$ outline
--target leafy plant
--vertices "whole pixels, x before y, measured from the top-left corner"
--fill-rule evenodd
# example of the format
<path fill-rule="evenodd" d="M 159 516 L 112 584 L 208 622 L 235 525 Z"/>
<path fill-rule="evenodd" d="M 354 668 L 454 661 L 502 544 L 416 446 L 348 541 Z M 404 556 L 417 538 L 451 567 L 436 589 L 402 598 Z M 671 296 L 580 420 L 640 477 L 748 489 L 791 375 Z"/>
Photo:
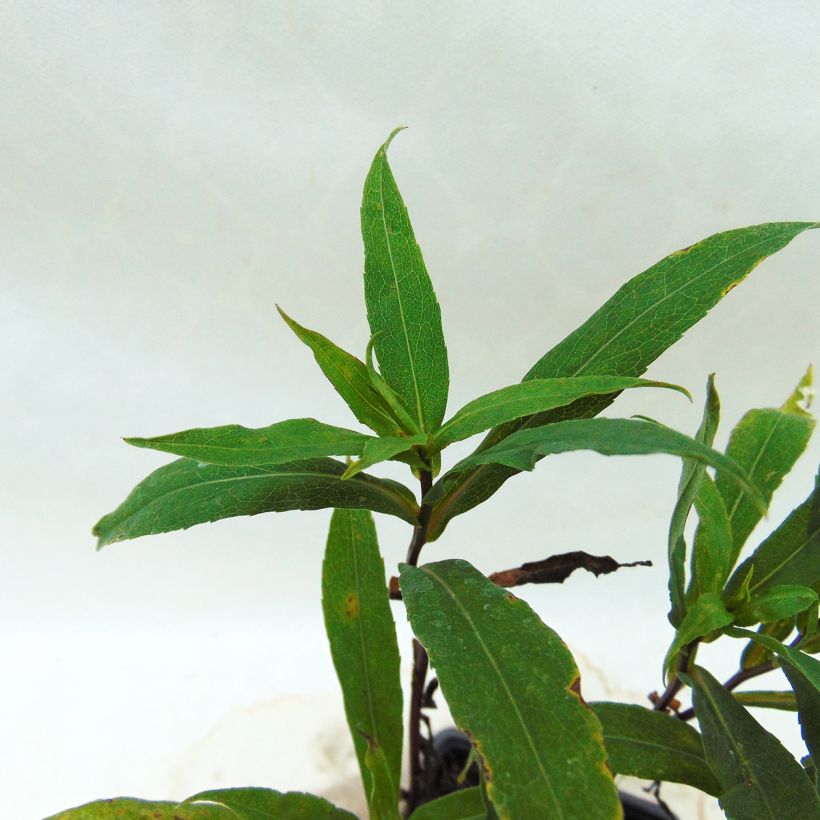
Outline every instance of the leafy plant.
<path fill-rule="evenodd" d="M 287 420 L 257 430 L 231 425 L 126 441 L 179 456 L 146 478 L 93 529 L 99 546 L 239 515 L 334 507 L 323 568 L 322 587 L 325 624 L 372 818 L 464 818 L 616 818 L 623 815 L 614 774 L 685 783 L 718 797 L 728 816 L 742 818 L 804 818 L 820 816 L 816 769 L 820 738 L 820 635 L 817 629 L 820 585 L 820 476 L 806 499 L 737 567 L 738 557 L 777 487 L 806 446 L 815 423 L 808 411 L 811 370 L 780 409 L 753 409 L 734 427 L 725 454 L 713 448 L 720 407 L 713 377 L 709 379 L 702 425 L 691 437 L 647 418 L 597 418 L 626 389 L 684 389 L 671 383 L 641 378 L 647 367 L 767 257 L 816 224 L 806 222 L 772 223 L 719 233 L 669 256 L 628 282 L 581 326 L 546 354 L 517 383 L 477 398 L 445 420 L 450 371 L 438 301 L 386 156 L 395 131 L 377 153 L 365 182 L 362 207 L 365 301 L 372 336 L 362 361 L 279 311 L 368 434 L 307 419 Z M 418 565 L 425 544 L 440 537 L 452 519 L 489 498 L 505 481 L 548 456 L 577 449 L 612 455 L 668 454 L 682 458 L 682 472 L 668 537 L 670 620 L 676 633 L 663 664 L 666 688 L 648 709 L 631 703 L 585 703 L 576 662 L 559 635 L 505 588 L 527 583 L 563 582 L 578 567 L 600 574 L 623 566 L 610 557 L 568 552 L 485 577 L 463 559 Z M 315 796 L 252 788 L 205 791 L 180 803 L 152 803 L 123 798 L 92 803 L 56 816 L 68 818 L 340 818 L 353 816 Z M 422 726 L 437 681 L 456 721 L 471 740 L 482 783 L 426 803 L 432 746 Z M 399 654 L 389 599 L 402 600 L 416 639 L 408 734 L 409 780 L 401 789 L 403 738 Z M 748 706 L 796 710 L 810 754 L 803 767 L 749 713 Z M 413 528 L 407 558 L 388 585 L 371 511 L 399 517 Z M 700 645 L 724 637 L 745 642 L 736 675 L 722 685 L 695 661 Z M 779 666 L 793 691 L 734 693 L 739 684 Z M 389 459 L 405 463 L 419 485 L 418 497 L 405 485 L 363 471 Z M 487 432 L 474 452 L 441 474 L 442 453 L 450 444 Z M 693 708 L 680 711 L 677 696 L 685 685 L 693 689 Z M 698 522 L 689 545 L 686 524 L 693 510 Z M 697 716 L 700 733 L 686 722 Z"/>

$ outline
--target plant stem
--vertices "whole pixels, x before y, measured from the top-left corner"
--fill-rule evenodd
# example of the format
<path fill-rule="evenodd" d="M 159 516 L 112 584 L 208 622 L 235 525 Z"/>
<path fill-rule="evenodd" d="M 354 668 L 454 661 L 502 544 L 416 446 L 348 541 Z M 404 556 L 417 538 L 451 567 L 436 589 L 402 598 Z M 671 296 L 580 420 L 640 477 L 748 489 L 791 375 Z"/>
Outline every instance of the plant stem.
<path fill-rule="evenodd" d="M 413 654 L 414 662 L 411 683 L 411 696 L 408 734 L 410 780 L 404 816 L 409 816 L 417 806 L 421 795 L 422 781 L 421 740 L 422 705 L 429 662 L 426 651 L 418 641 L 413 639 Z M 426 542 L 426 532 L 431 508 L 424 503 L 424 498 L 432 485 L 432 475 L 430 471 L 422 470 L 419 477 L 421 493 L 419 520 L 408 549 L 406 563 L 416 567 L 422 549 Z"/>
<path fill-rule="evenodd" d="M 776 668 L 773 661 L 769 660 L 748 669 L 738 671 L 723 684 L 724 688 L 730 692 L 746 681 L 771 671 Z M 677 714 L 677 717 L 684 721 L 691 720 L 695 715 L 695 711 L 691 708 Z"/>
<path fill-rule="evenodd" d="M 682 649 L 679 657 L 675 672 L 665 690 L 659 698 L 655 702 L 653 708 L 656 711 L 666 712 L 677 694 L 683 688 L 683 683 L 680 679 L 678 673 L 682 670 L 686 669 L 690 660 L 694 655 L 698 641 L 694 641 Z"/>

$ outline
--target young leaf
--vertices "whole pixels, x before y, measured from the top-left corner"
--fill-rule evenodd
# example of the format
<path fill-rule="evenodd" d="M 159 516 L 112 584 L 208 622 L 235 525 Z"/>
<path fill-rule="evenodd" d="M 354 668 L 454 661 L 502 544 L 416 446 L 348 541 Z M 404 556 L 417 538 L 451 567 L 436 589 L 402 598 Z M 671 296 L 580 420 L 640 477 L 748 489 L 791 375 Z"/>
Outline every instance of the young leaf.
<path fill-rule="evenodd" d="M 325 624 L 334 665 L 343 693 L 346 714 L 358 759 L 366 795 L 398 806 L 402 745 L 402 695 L 399 673 L 400 658 L 385 578 L 384 564 L 380 554 L 374 523 L 368 510 L 337 510 L 333 512 L 322 571 L 322 601 Z M 365 760 L 369 741 L 379 746 L 390 778 L 380 781 L 378 790 L 374 790 L 373 776 Z M 384 793 L 388 782 L 392 790 Z"/>
<path fill-rule="evenodd" d="M 412 493 L 399 483 L 362 474 L 348 481 L 340 480 L 346 465 L 329 458 L 292 462 L 278 465 L 245 467 L 227 467 L 204 465 L 190 459 L 179 459 L 153 472 L 137 486 L 117 509 L 102 518 L 92 531 L 98 538 L 98 548 L 115 542 L 152 534 L 187 528 L 199 524 L 235 516 L 300 509 L 341 508 L 368 509 L 396 516 L 412 524 L 417 523 L 418 507 Z"/>
<path fill-rule="evenodd" d="M 410 820 L 486 820 L 486 815 L 479 787 L 473 787 L 453 792 L 424 804 L 411 813 Z"/>
<path fill-rule="evenodd" d="M 750 641 L 744 649 L 741 655 L 740 668 L 746 670 L 765 662 L 771 657 L 771 651 L 754 641 Z M 780 621 L 776 621 L 760 625 L 757 631 L 761 634 L 767 635 L 781 641 L 790 635 L 795 626 L 793 617 Z"/>
<path fill-rule="evenodd" d="M 749 411 L 732 431 L 726 454 L 745 470 L 768 504 L 774 492 L 807 445 L 815 423 L 813 417 L 795 401 L 793 395 L 781 409 L 758 409 Z M 761 518 L 761 512 L 738 489 L 734 481 L 719 469 L 717 473 L 716 484 L 724 500 L 733 534 L 733 564 L 750 534 Z M 810 381 L 810 368 L 797 390 L 803 390 Z"/>
<path fill-rule="evenodd" d="M 815 227 L 816 223 L 794 222 L 759 225 L 717 234 L 672 255 L 632 279 L 581 326 L 545 355 L 525 376 L 524 380 L 587 375 L 640 376 L 654 360 L 677 340 L 766 257 L 780 250 L 803 231 Z M 489 498 L 517 470 L 497 465 L 486 464 L 464 472 L 438 491 L 440 498 L 436 528 L 429 532 L 428 541 L 437 538 L 449 520 Z M 493 431 L 479 449 L 485 449 L 523 426 L 533 427 L 573 418 L 590 418 L 603 410 L 616 396 L 584 399 L 572 405 L 524 419 Z"/>
<path fill-rule="evenodd" d="M 404 204 L 387 160 L 387 150 L 394 136 L 400 129 L 396 129 L 377 152 L 365 182 L 361 212 L 361 222 L 365 253 L 364 283 L 368 319 L 372 334 L 377 335 L 375 346 L 383 377 L 409 410 L 422 432 L 430 432 L 440 425 L 446 406 L 449 378 L 447 353 L 442 330 L 440 309 Z"/>
<path fill-rule="evenodd" d="M 153 438 L 125 438 L 126 442 L 137 447 L 153 449 L 196 460 L 203 463 L 222 466 L 245 466 L 268 465 L 335 455 L 361 455 L 367 443 L 374 438 L 355 431 L 328 425 L 311 418 L 304 418 L 280 422 L 264 428 L 248 428 L 238 425 L 228 425 L 211 428 L 189 430 Z"/>
<path fill-rule="evenodd" d="M 391 767 L 387 761 L 384 750 L 372 737 L 368 737 L 365 755 L 365 763 L 370 775 L 370 785 L 368 793 L 368 799 L 370 810 L 370 816 L 376 820 L 402 820 L 398 807 L 398 798 L 399 792 L 398 781 L 394 779 Z"/>
<path fill-rule="evenodd" d="M 365 365 L 362 361 L 337 346 L 323 335 L 299 325 L 277 306 L 279 313 L 298 338 L 311 349 L 318 364 L 324 374 L 345 401 L 357 419 L 380 435 L 391 436 L 402 432 L 390 409 L 371 384 Z"/>
<path fill-rule="evenodd" d="M 605 455 L 641 455 L 664 453 L 693 459 L 722 469 L 725 475 L 732 475 L 735 481 L 753 497 L 759 506 L 764 506 L 759 493 L 750 483 L 743 470 L 728 458 L 701 443 L 667 427 L 649 422 L 630 419 L 599 418 L 565 421 L 538 428 L 520 430 L 489 449 L 468 457 L 453 467 L 450 474 L 466 470 L 481 464 L 496 463 L 520 470 L 531 470 L 542 456 L 552 454 L 580 450 L 592 450 Z M 437 506 L 433 511 L 433 519 L 437 516 L 439 497 L 434 486 L 428 501 Z"/>
<path fill-rule="evenodd" d="M 300 792 L 291 792 L 283 793 L 267 788 L 228 788 L 201 792 L 187 799 L 182 805 L 203 806 L 209 804 L 217 804 L 231 810 L 234 820 L 261 820 L 261 818 L 275 818 L 279 820 L 355 820 L 355 815 L 336 807 L 323 798 Z"/>
<path fill-rule="evenodd" d="M 426 434 L 418 434 L 414 436 L 401 436 L 374 438 L 369 440 L 365 445 L 360 459 L 350 464 L 342 477 L 346 480 L 375 464 L 393 458 L 415 446 L 424 445 L 427 440 Z"/>
<path fill-rule="evenodd" d="M 748 588 L 750 595 L 757 595 L 779 584 L 799 583 L 812 586 L 820 579 L 820 476 L 819 472 L 813 491 L 808 498 L 789 515 L 774 532 L 770 534 L 748 559 L 741 563 L 732 575 L 726 587 L 725 597 L 728 601 L 739 593 L 743 581 L 751 571 L 751 578 Z"/>
<path fill-rule="evenodd" d="M 704 472 L 701 476 L 695 500 L 695 507 L 699 518 L 694 540 L 691 562 L 691 578 L 686 601 L 693 601 L 705 593 L 721 593 L 731 570 L 732 552 L 732 535 L 725 506 L 722 498 L 710 476 Z"/>
<path fill-rule="evenodd" d="M 684 679 L 693 689 L 694 709 L 700 724 L 707 759 L 723 790 L 719 800 L 728 817 L 762 820 L 804 820 L 820 816 L 820 801 L 811 783 L 798 763 L 772 734 L 765 730 L 727 690 L 705 670 L 696 666 Z"/>
<path fill-rule="evenodd" d="M 617 791 L 606 765 L 599 721 L 579 696 L 579 673 L 568 650 L 556 633 L 544 624 L 527 604 L 492 583 L 465 561 L 448 560 L 419 567 L 401 565 L 400 583 L 411 626 L 428 653 L 457 726 L 470 735 L 483 764 L 489 796 L 500 818 L 579 817 L 602 819 L 622 816 Z"/>
<path fill-rule="evenodd" d="M 672 644 L 665 658 L 663 668 L 665 676 L 671 671 L 680 652 L 686 645 L 699 638 L 703 638 L 732 624 L 734 619 L 732 615 L 725 608 L 719 594 L 715 593 L 705 593 L 692 603 L 678 628 Z"/>
<path fill-rule="evenodd" d="M 594 702 L 589 704 L 601 722 L 609 765 L 614 773 L 638 777 L 643 779 L 684 783 L 716 796 L 720 793 L 720 788 L 707 763 L 700 735 L 694 728 L 675 717 L 636 705 L 610 702 Z"/>
<path fill-rule="evenodd" d="M 678 498 L 671 517 L 668 537 L 669 587 L 671 608 L 668 617 L 671 624 L 677 628 L 686 613 L 685 590 L 685 568 L 686 546 L 684 535 L 686 523 L 697 494 L 706 466 L 701 462 L 684 458 L 678 489 Z M 718 427 L 720 415 L 720 402 L 714 380 L 714 373 L 708 377 L 706 388 L 706 399 L 701 424 L 694 438 L 707 446 L 711 447 Z"/>
<path fill-rule="evenodd" d="M 820 760 L 820 661 L 801 651 L 784 645 L 771 637 L 741 629 L 734 628 L 726 632 L 733 637 L 747 638 L 763 645 L 778 657 L 782 669 L 794 691 L 803 737 L 810 752 L 815 760 Z"/>
<path fill-rule="evenodd" d="M 453 443 L 467 438 L 501 423 L 511 421 L 534 413 L 565 406 L 579 399 L 595 395 L 604 395 L 630 388 L 653 387 L 672 389 L 690 396 L 684 388 L 669 383 L 613 376 L 582 376 L 573 378 L 537 379 L 510 386 L 489 393 L 468 403 L 434 433 L 431 439 L 431 449 L 440 450 Z"/>
<path fill-rule="evenodd" d="M 746 626 L 759 623 L 766 623 L 783 620 L 794 616 L 812 607 L 816 607 L 818 602 L 818 595 L 813 589 L 800 585 L 785 584 L 772 587 L 757 596 L 751 598 L 748 603 L 734 612 L 735 622 L 738 626 Z"/>
<path fill-rule="evenodd" d="M 797 705 L 794 692 L 790 691 L 746 691 L 742 692 L 733 692 L 735 699 L 747 708 L 768 708 L 787 711 L 797 711 Z"/>

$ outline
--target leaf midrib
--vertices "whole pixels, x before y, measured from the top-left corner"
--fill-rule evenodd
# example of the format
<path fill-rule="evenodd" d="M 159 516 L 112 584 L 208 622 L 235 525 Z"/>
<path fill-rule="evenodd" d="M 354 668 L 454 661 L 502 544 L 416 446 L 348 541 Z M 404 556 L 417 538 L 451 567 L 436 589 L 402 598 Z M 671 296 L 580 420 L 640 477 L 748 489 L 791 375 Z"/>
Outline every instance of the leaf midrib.
<path fill-rule="evenodd" d="M 443 588 L 467 621 L 475 637 L 501 682 L 502 687 L 510 702 L 544 781 L 554 805 L 558 812 L 557 820 L 563 820 L 564 814 L 557 799 L 546 771 L 541 761 L 533 739 L 524 720 L 517 703 L 497 662 L 483 639 L 467 609 L 459 601 L 454 592 L 444 580 L 427 566 L 420 569 L 433 577 Z"/>

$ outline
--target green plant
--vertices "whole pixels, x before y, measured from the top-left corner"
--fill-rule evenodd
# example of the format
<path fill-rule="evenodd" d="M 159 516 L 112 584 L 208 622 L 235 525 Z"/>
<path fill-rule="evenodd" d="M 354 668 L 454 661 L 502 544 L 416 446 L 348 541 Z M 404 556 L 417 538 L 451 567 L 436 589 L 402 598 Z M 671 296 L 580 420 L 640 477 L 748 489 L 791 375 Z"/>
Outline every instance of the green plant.
<path fill-rule="evenodd" d="M 362 361 L 279 311 L 357 418 L 376 435 L 298 418 L 255 430 L 233 425 L 126 441 L 180 457 L 153 473 L 93 529 L 100 546 L 234 516 L 297 509 L 334 508 L 323 568 L 323 607 L 329 640 L 372 818 L 399 818 L 401 805 L 418 820 L 476 817 L 527 818 L 616 818 L 622 810 L 612 773 L 686 783 L 718 797 L 730 818 L 804 818 L 820 816 L 815 763 L 820 746 L 820 634 L 817 630 L 820 583 L 820 486 L 736 569 L 740 552 L 776 489 L 808 442 L 814 423 L 807 409 L 811 371 L 781 408 L 749 411 L 734 429 L 725 454 L 712 448 L 720 410 L 714 379 L 709 379 L 702 425 L 692 438 L 648 418 L 597 418 L 624 389 L 683 387 L 640 378 L 649 365 L 766 257 L 782 248 L 813 223 L 772 223 L 721 233 L 671 255 L 627 283 L 587 321 L 539 360 L 520 382 L 475 399 L 443 423 L 448 391 L 448 361 L 437 300 L 386 156 L 394 132 L 377 153 L 365 183 L 362 211 L 365 297 L 372 336 Z M 424 545 L 440 537 L 450 520 L 489 498 L 513 474 L 532 469 L 544 455 L 587 449 L 607 455 L 671 454 L 682 458 L 683 468 L 668 540 L 670 620 L 677 633 L 663 664 L 666 688 L 651 707 L 583 701 L 577 667 L 560 637 L 506 587 L 562 581 L 577 567 L 608 573 L 622 566 L 609 557 L 570 552 L 485 577 L 463 559 L 418 565 Z M 263 817 L 327 818 L 352 816 L 315 796 L 251 788 L 203 792 L 179 804 L 120 799 L 90 803 L 58 817 L 254 818 Z M 470 735 L 482 784 L 421 805 L 430 753 L 421 718 L 429 704 L 428 655 L 457 725 Z M 399 785 L 403 746 L 399 655 L 389 598 L 402 599 L 416 637 L 408 732 L 410 779 L 404 794 Z M 802 767 L 746 710 L 749 705 L 797 710 L 810 755 Z M 370 510 L 396 516 L 413 527 L 406 561 L 388 586 Z M 695 661 L 699 645 L 724 636 L 746 642 L 737 674 L 722 686 Z M 779 666 L 793 691 L 732 694 L 737 684 Z M 419 498 L 403 484 L 362 472 L 388 459 L 406 463 L 420 486 Z M 440 475 L 442 453 L 448 445 L 489 430 L 475 452 Z M 676 714 L 676 696 L 685 685 L 693 690 L 693 708 Z M 698 518 L 687 569 L 686 522 L 693 508 Z M 696 715 L 701 733 L 686 722 Z"/>

